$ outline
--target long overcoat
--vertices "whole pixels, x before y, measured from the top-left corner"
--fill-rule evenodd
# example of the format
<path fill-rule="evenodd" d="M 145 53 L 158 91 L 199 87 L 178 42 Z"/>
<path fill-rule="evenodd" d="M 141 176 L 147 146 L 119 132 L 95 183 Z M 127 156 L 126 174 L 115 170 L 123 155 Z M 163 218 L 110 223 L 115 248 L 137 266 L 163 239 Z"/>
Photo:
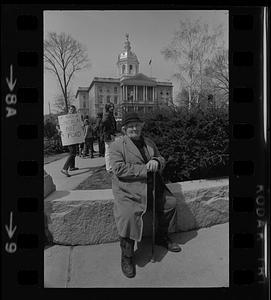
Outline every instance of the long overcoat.
<path fill-rule="evenodd" d="M 107 142 L 111 141 L 111 135 L 115 135 L 116 131 L 116 122 L 115 118 L 113 114 L 109 112 L 105 112 L 102 119 L 101 128 L 101 133 L 104 141 Z"/>
<path fill-rule="evenodd" d="M 140 152 L 136 146 L 128 136 L 124 135 L 125 136 L 118 137 L 110 146 L 109 154 L 113 172 L 112 181 L 112 189 L 114 197 L 114 216 L 118 232 L 121 237 L 128 237 L 136 241 L 140 241 L 142 237 L 143 225 L 142 217 L 147 208 L 147 169 L 143 158 Z M 165 159 L 160 154 L 154 142 L 148 138 L 144 137 L 144 140 L 147 147 L 148 155 L 150 159 L 155 158 L 159 161 L 160 165 L 159 173 L 161 172 L 165 165 Z M 163 197 L 169 196 L 174 198 L 168 189 L 165 187 Z"/>

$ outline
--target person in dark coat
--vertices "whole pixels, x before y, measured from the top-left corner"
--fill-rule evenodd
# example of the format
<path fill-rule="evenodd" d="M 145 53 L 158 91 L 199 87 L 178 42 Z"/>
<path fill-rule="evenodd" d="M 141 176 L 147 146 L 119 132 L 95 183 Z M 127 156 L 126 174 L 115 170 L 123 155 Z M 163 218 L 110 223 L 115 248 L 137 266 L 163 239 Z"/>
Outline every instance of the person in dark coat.
<path fill-rule="evenodd" d="M 147 210 L 152 210 L 153 194 L 153 176 L 155 176 L 156 182 L 155 188 L 156 198 L 156 209 L 158 224 L 155 243 L 164 247 L 170 251 L 177 252 L 181 251 L 180 246 L 168 237 L 168 231 L 170 224 L 174 224 L 176 216 L 176 199 L 166 186 L 162 178 L 161 173 L 165 165 L 165 160 L 160 154 L 158 149 L 155 144 L 151 139 L 144 137 L 141 133 L 144 123 L 141 121 L 136 113 L 127 113 L 124 117 L 122 123 L 122 128 L 124 136 L 119 137 L 111 144 L 109 152 L 113 175 L 112 178 L 112 189 L 114 197 L 114 216 L 118 232 L 120 237 L 121 257 L 121 268 L 124 275 L 130 278 L 135 276 L 136 273 L 134 259 L 134 247 L 135 241 L 139 242 L 142 238 L 143 226 L 143 216 Z"/>
<path fill-rule="evenodd" d="M 84 140 L 85 140 L 83 153 L 83 157 L 85 157 L 90 154 L 89 153 L 89 151 L 92 159 L 93 157 L 93 129 L 88 119 L 85 119 L 84 122 Z"/>
<path fill-rule="evenodd" d="M 69 155 L 64 165 L 62 171 L 61 169 L 61 173 L 65 174 L 68 177 L 70 177 L 70 174 L 68 173 L 68 169 L 71 171 L 78 170 L 77 166 L 76 168 L 75 165 L 75 159 L 77 152 L 78 144 L 68 145 L 69 153 Z M 69 114 L 75 114 L 76 112 L 76 107 L 73 105 L 71 105 L 69 109 Z"/>
<path fill-rule="evenodd" d="M 116 129 L 116 121 L 114 115 L 114 105 L 113 103 L 109 103 L 105 105 L 105 111 L 103 115 L 102 124 L 102 133 L 103 139 L 105 143 L 105 157 L 106 169 L 108 173 L 112 173 L 112 169 L 110 164 L 109 151 L 110 146 L 114 140 L 115 139 Z"/>
<path fill-rule="evenodd" d="M 85 143 L 83 142 L 79 144 L 78 143 L 77 151 L 77 155 L 80 157 L 84 156 L 83 155 L 84 145 Z M 81 117 L 82 128 L 84 131 L 84 118 L 82 114 Z"/>
<path fill-rule="evenodd" d="M 98 146 L 99 150 L 99 157 L 104 156 L 105 150 L 105 146 L 102 131 L 102 123 L 103 113 L 101 112 L 100 111 L 97 115 L 96 122 L 94 128 L 94 132 L 97 137 Z"/>

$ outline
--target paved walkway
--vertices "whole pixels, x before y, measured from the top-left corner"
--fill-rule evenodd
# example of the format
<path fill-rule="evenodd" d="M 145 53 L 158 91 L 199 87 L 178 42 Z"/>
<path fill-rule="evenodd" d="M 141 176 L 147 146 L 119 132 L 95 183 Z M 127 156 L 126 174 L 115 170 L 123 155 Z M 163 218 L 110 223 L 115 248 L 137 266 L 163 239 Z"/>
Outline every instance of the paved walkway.
<path fill-rule="evenodd" d="M 114 287 L 229 287 L 229 250 L 228 223 L 226 223 L 199 230 L 173 234 L 172 238 L 181 245 L 182 251 L 178 253 L 169 252 L 160 246 L 156 246 L 155 251 L 156 263 L 150 263 L 151 249 L 151 241 L 148 239 L 142 241 L 136 249 L 136 264 L 137 274 L 135 278 L 129 279 L 122 274 L 120 267 L 120 247 L 118 242 L 105 244 L 85 246 L 64 246 L 56 245 L 46 249 L 44 253 L 44 285 L 48 288 L 58 288 L 62 287 L 71 288 Z"/>
<path fill-rule="evenodd" d="M 72 190 L 76 187 L 93 173 L 92 168 L 105 165 L 104 157 L 98 157 L 96 152 L 94 159 L 88 158 L 84 159 L 76 156 L 75 162 L 75 166 L 80 169 L 76 171 L 69 171 L 71 177 L 67 177 L 60 172 L 64 165 L 68 157 L 65 157 L 60 159 L 44 165 L 44 169 L 48 174 L 52 176 L 53 181 L 56 186 L 56 190 L 61 191 L 67 191 Z M 97 144 L 94 144 L 94 150 L 97 151 Z"/>

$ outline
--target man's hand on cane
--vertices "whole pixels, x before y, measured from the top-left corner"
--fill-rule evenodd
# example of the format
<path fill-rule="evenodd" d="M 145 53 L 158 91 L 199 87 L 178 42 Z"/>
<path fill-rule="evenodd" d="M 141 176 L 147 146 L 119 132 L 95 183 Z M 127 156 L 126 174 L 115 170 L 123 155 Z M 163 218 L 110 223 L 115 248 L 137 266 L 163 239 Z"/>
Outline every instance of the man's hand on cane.
<path fill-rule="evenodd" d="M 150 160 L 146 165 L 147 171 L 152 172 L 157 172 L 159 167 L 159 165 L 158 161 L 154 160 Z"/>

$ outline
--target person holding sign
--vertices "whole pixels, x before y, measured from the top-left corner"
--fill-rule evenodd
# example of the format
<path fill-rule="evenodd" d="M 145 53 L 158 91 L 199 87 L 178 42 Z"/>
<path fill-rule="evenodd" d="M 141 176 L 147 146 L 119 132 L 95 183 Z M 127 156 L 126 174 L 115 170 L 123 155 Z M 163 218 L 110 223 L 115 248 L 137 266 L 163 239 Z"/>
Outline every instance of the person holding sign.
<path fill-rule="evenodd" d="M 76 125 L 79 124 L 79 129 L 81 128 L 80 118 L 76 119 L 76 118 L 69 118 L 67 117 L 71 114 L 77 114 L 75 105 L 71 105 L 69 109 L 68 115 L 62 116 L 59 117 L 60 128 L 61 127 L 65 129 L 65 136 L 63 130 L 61 130 L 62 144 L 64 144 L 65 143 L 68 147 L 69 151 L 69 155 L 65 163 L 61 172 L 62 173 L 68 177 L 70 177 L 68 170 L 72 171 L 77 170 L 79 169 L 75 167 L 75 159 L 77 151 L 77 146 L 79 142 L 77 141 L 80 136 L 83 143 L 83 135 L 80 131 L 80 130 L 75 130 L 77 129 Z M 74 140 L 74 144 L 68 144 L 72 141 L 70 140 Z M 75 123 L 75 122 L 79 120 L 79 122 Z M 77 136 L 77 139 L 73 138 Z M 64 120 L 61 119 L 63 118 Z M 65 120 L 67 119 L 68 121 Z"/>

